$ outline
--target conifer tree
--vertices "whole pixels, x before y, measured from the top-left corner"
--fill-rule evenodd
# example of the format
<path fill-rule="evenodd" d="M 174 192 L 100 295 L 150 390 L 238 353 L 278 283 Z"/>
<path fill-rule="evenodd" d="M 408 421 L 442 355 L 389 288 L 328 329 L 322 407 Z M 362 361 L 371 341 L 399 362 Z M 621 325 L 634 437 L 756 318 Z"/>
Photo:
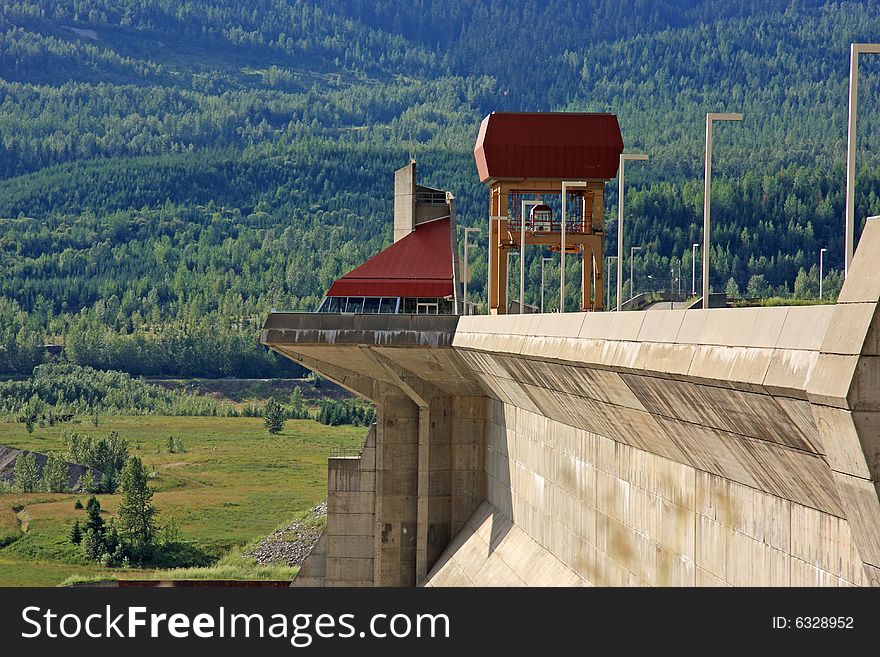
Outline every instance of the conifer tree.
<path fill-rule="evenodd" d="M 265 407 L 265 426 L 270 434 L 275 435 L 279 433 L 283 430 L 284 422 L 284 411 L 280 404 L 273 399 L 269 399 Z"/>
<path fill-rule="evenodd" d="M 118 510 L 120 539 L 125 543 L 134 559 L 140 562 L 148 560 L 151 555 L 155 533 L 155 518 L 156 510 L 152 502 L 153 490 L 148 484 L 148 474 L 140 457 L 130 457 L 123 469 L 121 483 L 122 498 Z"/>

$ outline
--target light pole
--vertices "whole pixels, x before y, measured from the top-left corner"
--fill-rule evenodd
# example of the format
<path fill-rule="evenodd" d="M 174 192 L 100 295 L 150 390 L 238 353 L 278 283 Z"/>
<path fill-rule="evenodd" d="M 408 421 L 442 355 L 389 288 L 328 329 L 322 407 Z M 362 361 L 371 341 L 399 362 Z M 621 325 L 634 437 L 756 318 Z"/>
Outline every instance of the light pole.
<path fill-rule="evenodd" d="M 623 260 L 624 219 L 625 173 L 625 163 L 627 160 L 640 161 L 644 161 L 648 160 L 648 154 L 621 154 L 619 158 L 619 184 L 618 215 L 618 233 L 617 237 L 618 245 L 617 268 L 617 310 L 621 312 L 621 288 Z"/>
<path fill-rule="evenodd" d="M 823 296 L 823 258 L 824 254 L 827 250 L 827 248 L 820 249 L 819 278 L 819 299 L 822 300 Z"/>
<path fill-rule="evenodd" d="M 544 311 L 544 268 L 545 262 L 552 262 L 553 258 L 551 257 L 542 257 L 541 262 L 541 313 L 545 312 Z"/>
<path fill-rule="evenodd" d="M 464 262 L 463 307 L 463 314 L 471 314 L 468 312 L 467 299 L 467 291 L 469 275 L 469 264 L 468 257 L 469 235 L 471 233 L 480 233 L 482 229 L 476 228 L 464 227 Z"/>
<path fill-rule="evenodd" d="M 696 296 L 695 277 L 695 273 L 696 269 L 695 265 L 696 261 L 696 252 L 700 245 L 694 242 L 692 250 L 692 296 Z"/>
<path fill-rule="evenodd" d="M 527 206 L 532 206 L 539 205 L 542 201 L 534 200 L 523 200 L 521 206 L 521 211 L 520 262 L 520 302 L 519 311 L 521 315 L 524 311 L 525 275 L 525 232 L 526 218 L 525 214 Z"/>
<path fill-rule="evenodd" d="M 631 249 L 631 254 L 630 261 L 631 265 L 630 278 L 630 291 L 631 299 L 635 297 L 633 286 L 633 272 L 634 252 L 642 249 L 642 246 L 632 246 Z"/>
<path fill-rule="evenodd" d="M 607 300 L 606 299 L 605 309 L 610 308 L 610 287 L 611 289 L 610 280 L 610 274 L 607 278 L 606 289 L 607 290 L 606 294 Z M 610 260 L 618 260 L 620 256 L 608 256 L 606 259 L 606 271 L 610 272 Z M 618 274 L 618 281 L 619 279 L 619 272 Z M 619 290 L 619 283 L 618 288 Z"/>
<path fill-rule="evenodd" d="M 505 309 L 505 313 L 509 309 L 511 301 L 510 288 L 510 279 L 509 274 L 505 283 L 506 287 L 506 291 L 508 302 L 508 308 Z M 509 264 L 510 256 L 519 256 L 520 252 L 507 250 L 506 254 L 507 260 L 507 269 L 509 273 L 510 266 Z"/>
<path fill-rule="evenodd" d="M 864 44 L 852 43 L 850 58 L 848 130 L 847 149 L 846 208 L 845 245 L 844 276 L 848 274 L 848 269 L 853 256 L 854 248 L 854 236 L 855 226 L 854 222 L 855 200 L 854 195 L 855 173 L 856 137 L 857 97 L 858 77 L 858 56 L 862 53 L 869 53 L 880 54 L 880 44 Z"/>
<path fill-rule="evenodd" d="M 704 199 L 704 229 L 702 255 L 703 291 L 703 309 L 709 309 L 709 271 L 710 249 L 710 219 L 711 197 L 711 163 L 713 128 L 713 121 L 740 121 L 744 118 L 742 113 L 715 113 L 709 112 L 706 116 L 705 178 Z"/>
<path fill-rule="evenodd" d="M 560 304 L 559 313 L 565 312 L 565 250 L 566 246 L 565 241 L 566 219 L 566 200 L 568 188 L 586 187 L 586 181 L 562 181 L 561 186 L 562 201 L 561 204 L 561 228 L 560 251 Z"/>

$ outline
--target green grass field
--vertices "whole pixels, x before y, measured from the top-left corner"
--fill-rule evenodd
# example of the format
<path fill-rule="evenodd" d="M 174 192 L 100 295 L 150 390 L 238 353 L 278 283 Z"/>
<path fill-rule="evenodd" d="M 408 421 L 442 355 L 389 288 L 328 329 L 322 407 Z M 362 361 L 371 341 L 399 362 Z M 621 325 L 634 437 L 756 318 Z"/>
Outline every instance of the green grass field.
<path fill-rule="evenodd" d="M 62 431 L 105 435 L 114 429 L 130 442 L 130 454 L 140 456 L 148 467 L 158 473 L 151 483 L 160 523 L 173 516 L 179 525 L 183 539 L 192 543 L 193 548 L 218 561 L 214 571 L 233 578 L 270 578 L 285 574 L 283 569 L 261 569 L 240 554 L 243 548 L 316 505 L 326 497 L 327 459 L 332 447 L 361 445 L 366 431 L 363 427 L 329 427 L 310 420 L 287 420 L 283 433 L 271 437 L 258 418 L 166 417 L 103 417 L 98 428 L 87 422 L 35 429 L 30 435 L 21 423 L 0 422 L 0 444 L 46 453 L 65 451 Z M 0 586 L 56 585 L 72 577 L 144 578 L 172 576 L 167 572 L 132 569 L 109 570 L 85 561 L 67 536 L 74 519 L 85 519 L 85 511 L 73 509 L 76 498 L 86 502 L 87 494 L 0 494 L 0 546 Z M 115 515 L 119 494 L 98 496 L 108 518 Z M 186 453 L 168 453 L 164 446 L 169 435 L 183 438 Z"/>

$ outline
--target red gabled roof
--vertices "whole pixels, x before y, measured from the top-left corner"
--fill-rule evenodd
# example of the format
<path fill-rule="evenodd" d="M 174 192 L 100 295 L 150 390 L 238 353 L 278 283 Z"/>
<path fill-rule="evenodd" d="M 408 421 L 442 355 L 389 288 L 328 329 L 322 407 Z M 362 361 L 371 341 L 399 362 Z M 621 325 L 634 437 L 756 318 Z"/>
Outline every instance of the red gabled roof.
<path fill-rule="evenodd" d="M 410 234 L 388 247 L 366 262 L 336 281 L 327 292 L 327 296 L 447 297 L 453 294 L 452 250 L 449 218 L 444 218 L 420 225 Z"/>
<path fill-rule="evenodd" d="M 616 176 L 620 156 L 624 147 L 617 116 L 605 113 L 582 113 L 550 112 L 540 113 L 494 112 L 482 120 L 474 152 L 480 180 L 517 178 L 578 180 L 585 179 L 599 179 L 610 180 Z"/>

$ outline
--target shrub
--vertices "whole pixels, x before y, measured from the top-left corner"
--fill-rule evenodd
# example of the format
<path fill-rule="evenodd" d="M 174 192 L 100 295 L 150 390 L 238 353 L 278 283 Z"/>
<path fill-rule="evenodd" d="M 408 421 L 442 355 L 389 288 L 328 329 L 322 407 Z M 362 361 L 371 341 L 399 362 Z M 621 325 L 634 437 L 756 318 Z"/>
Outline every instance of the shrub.
<path fill-rule="evenodd" d="M 273 435 L 280 433 L 283 429 L 285 417 L 284 410 L 278 402 L 273 399 L 271 399 L 266 403 L 264 413 L 265 425 L 269 433 Z"/>

